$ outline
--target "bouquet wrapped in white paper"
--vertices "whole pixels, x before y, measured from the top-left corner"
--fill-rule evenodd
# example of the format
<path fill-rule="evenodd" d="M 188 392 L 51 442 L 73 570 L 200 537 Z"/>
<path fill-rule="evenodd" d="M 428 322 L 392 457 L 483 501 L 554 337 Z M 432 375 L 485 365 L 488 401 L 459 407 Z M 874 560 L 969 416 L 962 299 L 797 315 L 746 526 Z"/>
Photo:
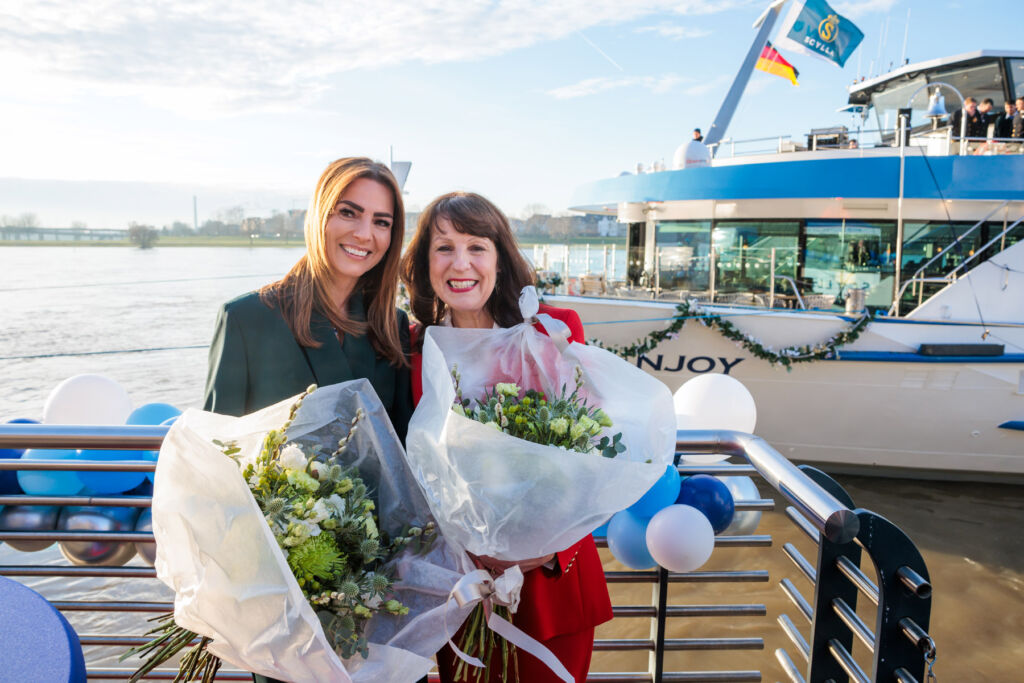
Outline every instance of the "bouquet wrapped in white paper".
<path fill-rule="evenodd" d="M 558 339 L 563 323 L 543 314 L 539 316 L 552 337 L 539 333 L 530 322 L 539 312 L 534 288 L 526 288 L 519 304 L 527 322 L 507 329 L 462 329 L 433 326 L 426 330 L 423 346 L 423 396 L 410 423 L 407 442 L 409 462 L 444 537 L 454 546 L 503 560 L 520 561 L 564 550 L 640 498 L 664 472 L 674 455 L 675 419 L 671 394 L 664 384 L 606 350 Z M 621 432 L 625 451 L 612 458 L 528 442 L 452 411 L 457 391 L 452 378 L 452 366 L 457 366 L 462 397 L 485 397 L 500 383 L 509 383 L 553 397 L 574 386 L 578 372 L 583 371 L 581 393 L 589 404 L 610 416 L 614 432 Z"/>
<path fill-rule="evenodd" d="M 172 426 L 160 452 L 153 497 L 153 529 L 157 544 L 156 568 L 158 577 L 176 592 L 174 621 L 181 627 L 211 639 L 206 649 L 217 657 L 245 670 L 298 683 L 320 681 L 363 682 L 416 681 L 434 665 L 431 656 L 448 638 L 444 625 L 449 591 L 461 575 L 457 555 L 439 538 L 430 548 L 405 548 L 382 569 L 372 571 L 349 602 L 355 613 L 314 609 L 317 599 L 343 606 L 344 593 L 322 591 L 317 567 L 298 570 L 302 563 L 296 556 L 302 539 L 349 523 L 368 558 L 381 556 L 375 544 L 379 526 L 380 546 L 400 548 L 389 541 L 431 524 L 430 510 L 405 461 L 404 452 L 371 385 L 365 379 L 322 388 L 305 397 L 295 416 L 290 416 L 293 398 L 239 419 L 190 409 Z M 340 482 L 336 490 L 346 494 L 341 467 L 366 483 L 369 499 L 332 496 L 308 501 L 308 512 L 262 510 L 253 496 L 269 431 L 288 425 L 279 441 L 293 444 L 277 454 L 277 472 L 286 474 L 297 489 L 313 489 L 328 476 Z M 320 564 L 344 565 L 346 556 L 331 541 Z M 311 454 L 334 465 L 333 471 L 304 459 Z M 353 633 L 353 620 L 361 625 L 343 648 L 339 634 Z M 319 455 L 334 452 L 340 440 L 346 443 L 333 460 Z M 344 661 L 337 653 L 351 649 L 354 642 L 357 653 Z"/>

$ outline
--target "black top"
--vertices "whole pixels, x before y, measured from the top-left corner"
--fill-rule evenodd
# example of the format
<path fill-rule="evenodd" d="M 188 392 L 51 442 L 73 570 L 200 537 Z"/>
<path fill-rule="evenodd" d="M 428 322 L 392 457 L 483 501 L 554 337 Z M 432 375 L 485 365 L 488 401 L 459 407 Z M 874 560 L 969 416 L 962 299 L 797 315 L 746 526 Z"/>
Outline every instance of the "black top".
<path fill-rule="evenodd" d="M 258 292 L 252 292 L 225 303 L 218 314 L 215 333 L 210 348 L 209 367 L 204 400 L 204 410 L 239 416 L 253 412 L 300 393 L 311 384 L 322 386 L 363 378 L 370 381 L 391 419 L 397 433 L 403 442 L 413 407 L 409 368 L 395 368 L 387 360 L 378 357 L 366 336 L 344 335 L 342 342 L 326 316 L 314 310 L 310 323 L 312 337 L 322 344 L 319 348 L 303 347 L 295 338 L 278 309 L 270 307 L 260 300 Z M 353 320 L 365 320 L 363 296 L 356 292 L 350 297 L 349 314 Z M 397 310 L 398 326 L 403 348 L 408 352 L 408 319 L 404 311 Z"/>

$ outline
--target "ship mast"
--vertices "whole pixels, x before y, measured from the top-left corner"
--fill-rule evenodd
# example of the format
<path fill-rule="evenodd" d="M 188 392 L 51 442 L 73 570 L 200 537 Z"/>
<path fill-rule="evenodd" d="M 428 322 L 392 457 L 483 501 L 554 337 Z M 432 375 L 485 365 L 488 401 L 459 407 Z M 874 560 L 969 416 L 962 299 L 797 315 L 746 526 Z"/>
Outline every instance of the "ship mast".
<path fill-rule="evenodd" d="M 761 15 L 754 23 L 753 27 L 759 30 L 716 116 L 703 141 L 707 145 L 713 145 L 721 141 L 733 116 L 753 70 L 783 5 L 787 0 L 775 0 Z"/>

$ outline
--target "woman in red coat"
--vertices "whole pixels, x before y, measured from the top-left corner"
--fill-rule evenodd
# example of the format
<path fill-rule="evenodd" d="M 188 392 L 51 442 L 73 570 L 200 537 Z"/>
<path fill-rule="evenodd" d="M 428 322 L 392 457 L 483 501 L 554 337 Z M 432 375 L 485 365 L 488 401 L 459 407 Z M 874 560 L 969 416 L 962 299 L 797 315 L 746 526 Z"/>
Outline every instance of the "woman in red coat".
<path fill-rule="evenodd" d="M 435 324 L 471 328 L 509 327 L 524 322 L 517 301 L 523 287 L 533 284 L 532 270 L 519 251 L 505 216 L 491 202 L 474 193 L 454 192 L 435 199 L 420 215 L 417 229 L 402 261 L 402 278 L 408 290 L 412 312 L 420 324 L 414 331 L 412 373 L 414 401 L 418 402 L 422 394 L 421 373 L 422 328 Z M 585 682 L 592 653 L 595 626 L 612 619 L 611 605 L 601 564 L 593 539 L 589 535 L 564 551 L 516 563 L 525 574 L 521 603 L 512 623 L 552 651 L 579 683 Z M 560 680 L 536 658 L 520 651 L 517 663 L 521 683 L 541 683 Z M 540 311 L 568 324 L 573 342 L 584 343 L 582 323 L 574 311 L 541 305 Z M 457 659 L 448 645 L 436 654 L 442 683 L 453 682 Z M 500 572 L 514 564 L 484 556 L 474 560 L 485 568 Z M 501 681 L 500 649 L 494 663 L 487 666 L 487 681 Z M 536 322 L 539 331 L 547 332 Z"/>

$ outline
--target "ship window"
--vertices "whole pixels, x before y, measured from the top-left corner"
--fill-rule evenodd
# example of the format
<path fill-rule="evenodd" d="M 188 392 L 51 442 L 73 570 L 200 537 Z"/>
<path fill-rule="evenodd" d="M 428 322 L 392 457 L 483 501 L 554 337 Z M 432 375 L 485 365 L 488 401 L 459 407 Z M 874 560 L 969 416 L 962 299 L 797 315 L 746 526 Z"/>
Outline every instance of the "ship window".
<path fill-rule="evenodd" d="M 796 278 L 799 267 L 799 223 L 783 221 L 717 221 L 712 235 L 716 264 L 716 293 L 721 293 L 727 301 L 729 294 L 755 293 L 762 294 L 769 292 L 772 275 L 772 252 L 775 252 L 775 274 Z M 786 288 L 785 281 L 776 279 L 776 292 L 784 292 Z"/>
<path fill-rule="evenodd" d="M 1002 102 L 1005 96 L 1001 71 L 996 61 L 979 65 L 966 67 L 959 67 L 943 71 L 939 71 L 929 75 L 929 82 L 944 82 L 956 87 L 964 97 L 973 97 L 979 102 L 986 98 L 990 98 L 995 102 Z M 945 89 L 944 95 L 947 99 L 947 110 L 951 113 L 961 106 L 957 99 L 955 94 Z"/>
<path fill-rule="evenodd" d="M 662 290 L 686 290 L 692 292 L 706 292 L 709 287 L 709 259 L 711 235 L 711 221 L 662 221 L 657 224 L 656 245 L 658 250 L 660 286 Z"/>
<path fill-rule="evenodd" d="M 893 288 L 895 241 L 896 227 L 894 222 L 831 220 L 827 221 L 810 221 L 806 222 L 803 277 L 810 293 L 833 297 L 836 303 L 842 303 L 845 293 L 852 289 L 866 289 L 866 305 L 872 308 L 886 308 L 890 305 Z"/>
<path fill-rule="evenodd" d="M 1014 98 L 1024 97 L 1024 59 L 1012 59 L 1008 61 L 1008 71 L 1010 75 L 1012 89 Z M 999 99 L 993 98 L 998 104 Z"/>
<path fill-rule="evenodd" d="M 922 76 L 910 81 L 876 92 L 872 96 L 871 104 L 875 112 L 877 123 L 877 128 L 882 131 L 881 138 L 886 139 L 885 133 L 888 132 L 890 140 L 893 135 L 892 131 L 898 127 L 898 109 L 906 107 L 909 99 L 926 81 Z M 913 106 L 923 115 L 928 103 L 927 97 L 919 95 L 913 99 Z M 913 126 L 914 119 L 910 122 Z"/>

